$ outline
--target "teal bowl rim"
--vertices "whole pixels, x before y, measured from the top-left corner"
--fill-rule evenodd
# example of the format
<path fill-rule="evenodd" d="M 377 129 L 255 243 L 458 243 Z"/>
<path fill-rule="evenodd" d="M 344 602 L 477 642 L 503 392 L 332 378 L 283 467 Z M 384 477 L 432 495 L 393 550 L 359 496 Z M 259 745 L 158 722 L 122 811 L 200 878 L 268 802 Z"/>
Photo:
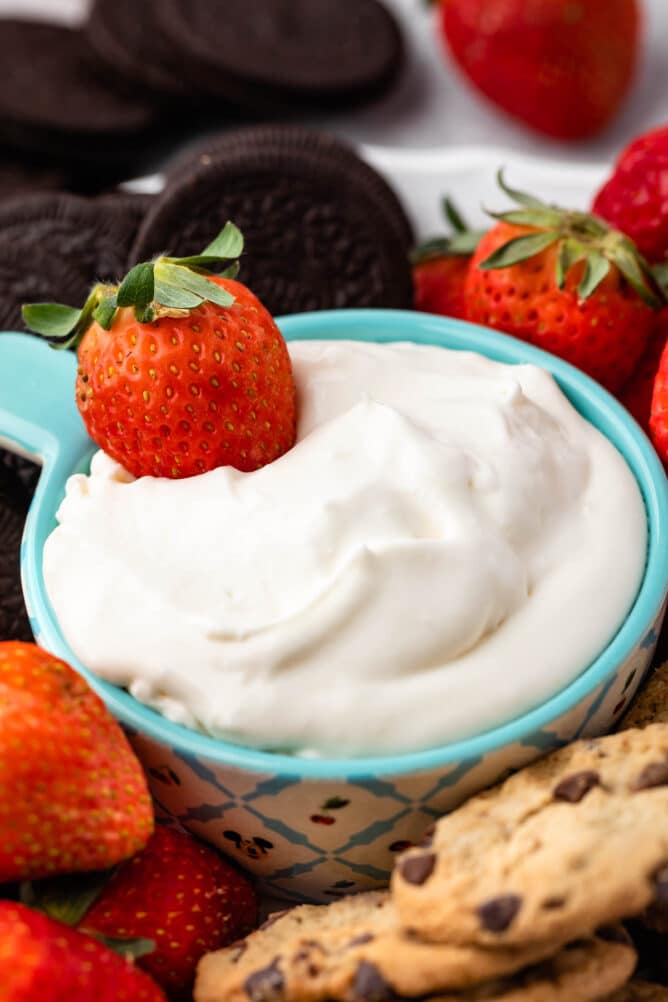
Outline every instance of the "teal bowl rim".
<path fill-rule="evenodd" d="M 624 408 L 595 381 L 557 357 L 499 332 L 450 318 L 408 311 L 376 310 L 332 310 L 278 318 L 278 323 L 286 339 L 353 340 L 384 342 L 410 341 L 475 352 L 508 364 L 531 363 L 550 371 L 575 407 L 613 442 L 628 462 L 640 486 L 648 515 L 649 533 L 648 555 L 644 578 L 633 606 L 617 633 L 593 663 L 557 694 L 511 721 L 474 736 L 428 749 L 392 755 L 357 758 L 305 758 L 277 752 L 263 751 L 217 739 L 173 723 L 110 683 L 98 679 L 74 657 L 62 638 L 45 629 L 41 634 L 50 649 L 71 661 L 103 697 L 108 706 L 127 727 L 173 749 L 176 753 L 201 757 L 210 762 L 251 771 L 312 780 L 348 780 L 426 771 L 467 760 L 478 760 L 492 752 L 524 740 L 570 711 L 617 671 L 656 622 L 668 589 L 668 480 L 650 441 Z"/>

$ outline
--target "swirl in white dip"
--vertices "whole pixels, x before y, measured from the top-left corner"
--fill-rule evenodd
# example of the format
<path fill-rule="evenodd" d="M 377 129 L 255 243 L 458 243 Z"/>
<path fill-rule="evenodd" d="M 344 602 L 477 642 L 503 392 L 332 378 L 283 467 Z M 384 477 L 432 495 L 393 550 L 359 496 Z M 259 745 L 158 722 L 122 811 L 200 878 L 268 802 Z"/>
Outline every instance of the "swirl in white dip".
<path fill-rule="evenodd" d="M 573 409 L 549 375 L 535 367 L 500 365 L 477 355 L 424 346 L 313 341 L 290 344 L 300 403 L 298 442 L 288 454 L 255 473 L 223 468 L 183 481 L 143 478 L 137 481 L 101 452 L 93 458 L 90 476 L 73 475 L 43 555 L 47 590 L 64 635 L 83 664 L 174 720 L 247 745 L 330 755 L 392 753 L 428 747 L 483 731 L 533 707 L 581 673 L 618 630 L 637 593 L 646 559 L 646 515 L 635 479 L 614 447 Z"/>

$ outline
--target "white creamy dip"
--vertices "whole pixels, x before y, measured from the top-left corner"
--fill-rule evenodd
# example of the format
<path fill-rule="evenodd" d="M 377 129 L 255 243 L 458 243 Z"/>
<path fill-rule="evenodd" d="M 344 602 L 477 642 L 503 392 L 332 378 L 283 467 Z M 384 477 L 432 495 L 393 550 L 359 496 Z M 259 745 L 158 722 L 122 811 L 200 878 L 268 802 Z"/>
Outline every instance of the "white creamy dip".
<path fill-rule="evenodd" d="M 100 451 L 93 459 L 90 476 L 72 476 L 43 556 L 48 593 L 64 635 L 83 664 L 176 721 L 234 741 L 264 748 L 343 756 L 413 750 L 468 736 L 513 718 L 561 689 L 592 661 L 620 627 L 641 583 L 646 551 L 646 516 L 637 484 L 622 458 L 607 440 L 575 412 L 549 375 L 533 366 L 506 366 L 473 354 L 417 345 L 311 341 L 289 344 L 301 406 L 297 445 L 280 459 L 252 474 L 224 468 L 182 481 L 132 477 Z"/>

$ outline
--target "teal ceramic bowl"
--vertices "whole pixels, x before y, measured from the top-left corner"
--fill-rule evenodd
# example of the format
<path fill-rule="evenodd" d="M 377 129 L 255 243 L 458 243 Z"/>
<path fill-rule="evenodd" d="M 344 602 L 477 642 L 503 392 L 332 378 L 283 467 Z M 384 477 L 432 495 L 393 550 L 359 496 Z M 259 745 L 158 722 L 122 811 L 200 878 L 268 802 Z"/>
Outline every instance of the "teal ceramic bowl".
<path fill-rule="evenodd" d="M 668 481 L 651 445 L 627 412 L 595 382 L 558 359 L 501 334 L 453 320 L 416 313 L 388 311 L 336 311 L 285 318 L 279 323 L 287 339 L 346 339 L 385 342 L 405 340 L 476 352 L 506 363 L 533 363 L 551 371 L 575 407 L 619 448 L 637 479 L 647 508 L 649 543 L 645 576 L 633 607 L 611 643 L 579 677 L 552 698 L 509 723 L 466 740 L 417 753 L 352 760 L 310 760 L 247 749 L 203 736 L 166 720 L 119 689 L 94 677 L 73 655 L 60 632 L 43 585 L 42 552 L 70 473 L 85 469 L 93 449 L 74 405 L 75 358 L 68 353 L 57 353 L 27 335 L 0 334 L 0 443 L 40 460 L 43 470 L 26 526 L 22 549 L 22 581 L 37 642 L 72 663 L 91 683 L 125 727 L 145 767 L 158 808 L 253 871 L 268 891 L 286 898 L 319 900 L 386 883 L 396 853 L 418 839 L 429 823 L 474 792 L 538 756 L 577 737 L 608 731 L 631 699 L 650 663 L 665 610 L 668 583 Z"/>

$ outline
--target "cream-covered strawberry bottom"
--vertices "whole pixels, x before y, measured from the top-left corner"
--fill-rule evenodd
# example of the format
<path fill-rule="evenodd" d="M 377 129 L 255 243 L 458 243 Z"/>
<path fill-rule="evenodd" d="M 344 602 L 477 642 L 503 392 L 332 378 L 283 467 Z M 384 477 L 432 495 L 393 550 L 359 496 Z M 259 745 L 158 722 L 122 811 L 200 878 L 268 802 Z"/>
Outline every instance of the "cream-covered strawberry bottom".
<path fill-rule="evenodd" d="M 43 556 L 47 591 L 66 639 L 81 662 L 173 720 L 226 739 L 262 748 L 342 756 L 420 749 L 481 732 L 539 704 L 582 672 L 612 638 L 634 602 L 645 564 L 647 522 L 636 480 L 615 448 L 574 410 L 548 374 L 532 366 L 506 366 L 473 354 L 423 346 L 311 341 L 290 343 L 300 408 L 298 442 L 289 453 L 255 473 L 223 468 L 182 481 L 132 477 L 102 453 L 95 454 L 89 476 L 72 476 Z"/>

